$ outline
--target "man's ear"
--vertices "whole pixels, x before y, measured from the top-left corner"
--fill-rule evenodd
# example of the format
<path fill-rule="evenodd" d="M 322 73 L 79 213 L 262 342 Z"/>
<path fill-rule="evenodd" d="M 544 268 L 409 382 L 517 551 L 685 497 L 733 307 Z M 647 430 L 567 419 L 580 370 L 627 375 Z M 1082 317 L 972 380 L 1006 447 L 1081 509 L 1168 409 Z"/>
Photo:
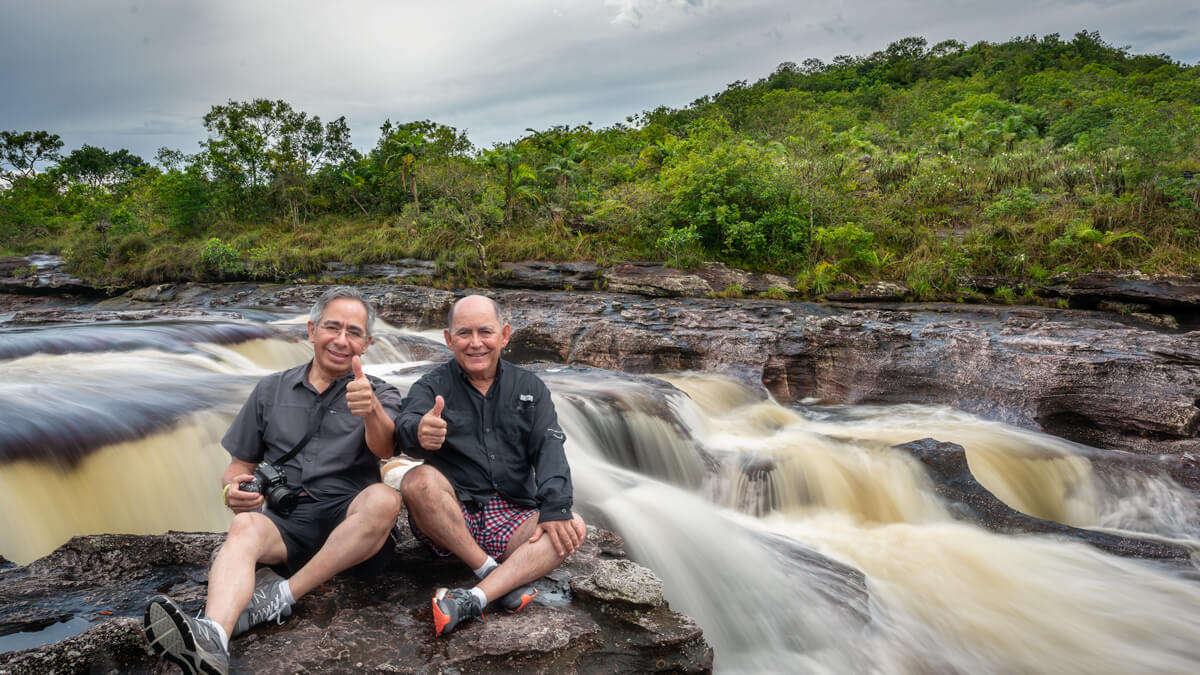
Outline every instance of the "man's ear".
<path fill-rule="evenodd" d="M 315 341 L 315 325 L 310 319 L 307 323 L 307 327 L 308 339 L 311 343 Z"/>
<path fill-rule="evenodd" d="M 444 329 L 443 331 L 444 339 L 445 343 L 448 348 L 452 348 L 451 341 L 451 334 L 449 329 Z"/>

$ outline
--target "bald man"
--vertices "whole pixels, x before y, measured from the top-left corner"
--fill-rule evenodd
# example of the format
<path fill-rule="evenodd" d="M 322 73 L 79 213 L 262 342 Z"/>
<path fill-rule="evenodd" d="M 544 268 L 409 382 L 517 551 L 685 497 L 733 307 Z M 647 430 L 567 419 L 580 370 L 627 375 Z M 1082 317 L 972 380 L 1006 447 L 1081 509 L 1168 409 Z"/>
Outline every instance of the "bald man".
<path fill-rule="evenodd" d="M 587 531 L 583 519 L 572 512 L 572 484 L 563 446 L 565 436 L 559 426 L 549 390 L 535 374 L 500 359 L 512 333 L 497 303 L 485 296 L 473 295 L 457 301 L 450 311 L 444 338 L 454 358 L 418 380 L 411 388 L 395 427 L 397 449 L 426 462 L 406 474 L 400 486 L 414 534 L 441 555 L 455 555 L 472 569 L 480 581 L 474 588 L 441 589 L 432 601 L 435 635 L 445 635 L 467 619 L 478 618 L 493 599 L 508 611 L 520 611 L 537 593 L 530 583 L 554 569 L 581 544 Z"/>

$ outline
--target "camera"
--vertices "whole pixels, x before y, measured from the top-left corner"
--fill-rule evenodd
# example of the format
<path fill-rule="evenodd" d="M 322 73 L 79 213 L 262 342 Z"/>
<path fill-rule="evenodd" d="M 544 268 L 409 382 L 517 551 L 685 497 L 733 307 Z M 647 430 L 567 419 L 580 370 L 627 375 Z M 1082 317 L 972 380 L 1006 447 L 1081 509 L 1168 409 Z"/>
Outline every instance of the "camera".
<path fill-rule="evenodd" d="M 268 505 L 279 514 L 285 516 L 289 514 L 297 505 L 299 496 L 297 492 L 288 487 L 286 474 L 276 466 L 263 461 L 255 468 L 254 477 L 251 481 L 244 481 L 239 484 L 239 490 L 246 492 L 251 492 L 263 494 Z"/>

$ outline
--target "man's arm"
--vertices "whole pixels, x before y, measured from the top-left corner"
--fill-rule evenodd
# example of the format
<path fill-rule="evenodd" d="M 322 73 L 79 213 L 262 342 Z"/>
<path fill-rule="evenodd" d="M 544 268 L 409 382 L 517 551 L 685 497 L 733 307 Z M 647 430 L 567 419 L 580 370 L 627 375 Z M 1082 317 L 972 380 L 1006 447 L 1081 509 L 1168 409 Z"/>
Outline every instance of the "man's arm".
<path fill-rule="evenodd" d="M 537 483 L 537 499 L 540 509 L 540 522 L 565 521 L 572 519 L 573 492 L 569 467 L 566 459 L 564 447 L 565 435 L 558 424 L 556 412 L 548 388 L 535 376 L 530 375 L 540 388 L 534 402 L 535 413 L 529 441 L 530 452 Z"/>
<path fill-rule="evenodd" d="M 347 405 L 350 411 L 364 420 L 365 440 L 370 451 L 379 458 L 384 460 L 389 459 L 394 455 L 394 427 L 393 416 L 399 411 L 399 395 L 392 386 L 385 383 L 376 388 L 363 372 L 359 356 L 354 356 L 352 360 L 354 379 L 347 385 L 346 394 Z"/>
<path fill-rule="evenodd" d="M 404 400 L 402 409 L 394 421 L 394 450 L 398 453 L 402 452 L 417 459 L 428 459 L 436 449 L 423 447 L 432 443 L 423 443 L 421 437 L 421 422 L 437 405 L 435 393 L 427 375 L 413 384 Z M 441 434 L 444 441 L 444 420 Z"/>
<path fill-rule="evenodd" d="M 256 466 L 265 457 L 266 445 L 263 438 L 263 415 L 262 402 L 272 396 L 274 379 L 264 378 L 258 382 L 220 442 L 231 455 L 231 462 L 222 475 L 223 497 L 225 504 L 235 512 L 259 510 L 263 502 L 262 494 L 241 491 L 239 487 L 240 482 L 251 480 Z"/>

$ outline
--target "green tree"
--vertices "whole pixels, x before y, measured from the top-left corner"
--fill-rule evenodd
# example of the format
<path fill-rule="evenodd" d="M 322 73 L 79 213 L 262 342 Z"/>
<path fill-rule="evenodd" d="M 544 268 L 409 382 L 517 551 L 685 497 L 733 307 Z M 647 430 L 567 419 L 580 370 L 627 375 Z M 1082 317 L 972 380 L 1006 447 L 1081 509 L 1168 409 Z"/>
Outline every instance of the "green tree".
<path fill-rule="evenodd" d="M 381 136 L 373 155 L 385 172 L 399 170 L 401 189 L 410 188 L 416 211 L 416 219 L 420 221 L 420 199 L 418 186 L 422 164 L 427 161 L 438 161 L 467 155 L 473 147 L 465 134 L 452 127 L 426 120 L 410 122 L 405 124 L 394 124 L 388 119 L 381 125 Z"/>
<path fill-rule="evenodd" d="M 686 232 L 689 226 L 694 227 L 703 249 L 712 254 L 721 254 L 756 265 L 785 265 L 807 250 L 807 227 L 803 218 L 789 204 L 790 196 L 785 183 L 784 159 L 776 149 L 736 138 L 723 138 L 719 126 L 689 139 L 663 170 L 660 179 L 663 191 L 670 198 L 664 232 Z"/>
<path fill-rule="evenodd" d="M 30 178 L 37 173 L 36 164 L 41 161 L 54 162 L 61 158 L 59 152 L 64 145 L 59 135 L 43 131 L 0 131 L 0 169 L 7 165 L 7 170 L 0 171 L 0 177 L 12 184 L 15 178 Z"/>
<path fill-rule="evenodd" d="M 253 198 L 264 194 L 270 188 L 277 202 L 297 221 L 308 199 L 307 181 L 316 170 L 351 160 L 355 156 L 344 116 L 323 126 L 319 117 L 295 110 L 283 100 L 256 99 L 248 102 L 229 101 L 226 105 L 214 106 L 204 118 L 204 125 L 210 135 L 204 146 L 204 161 L 212 176 L 243 206 L 250 206 Z"/>
<path fill-rule="evenodd" d="M 94 190 L 104 187 L 111 189 L 125 185 L 149 167 L 144 160 L 125 149 L 110 152 L 103 148 L 85 144 L 62 159 L 56 168 L 57 172 L 75 182 L 86 184 Z"/>
<path fill-rule="evenodd" d="M 479 161 L 481 165 L 491 169 L 495 169 L 503 172 L 502 181 L 504 192 L 505 209 L 503 222 L 505 226 L 510 226 L 513 221 L 513 215 L 516 202 L 525 187 L 525 181 L 531 181 L 536 178 L 531 168 L 522 161 L 526 158 L 517 143 L 498 144 L 494 149 L 483 152 L 480 156 Z"/>
<path fill-rule="evenodd" d="M 551 177 L 557 188 L 559 205 L 565 212 L 569 201 L 569 189 L 572 182 L 577 180 L 581 177 L 583 168 L 593 155 L 590 143 L 586 142 L 581 143 L 569 142 L 562 148 L 561 154 L 550 157 L 542 167 L 542 171 Z"/>

